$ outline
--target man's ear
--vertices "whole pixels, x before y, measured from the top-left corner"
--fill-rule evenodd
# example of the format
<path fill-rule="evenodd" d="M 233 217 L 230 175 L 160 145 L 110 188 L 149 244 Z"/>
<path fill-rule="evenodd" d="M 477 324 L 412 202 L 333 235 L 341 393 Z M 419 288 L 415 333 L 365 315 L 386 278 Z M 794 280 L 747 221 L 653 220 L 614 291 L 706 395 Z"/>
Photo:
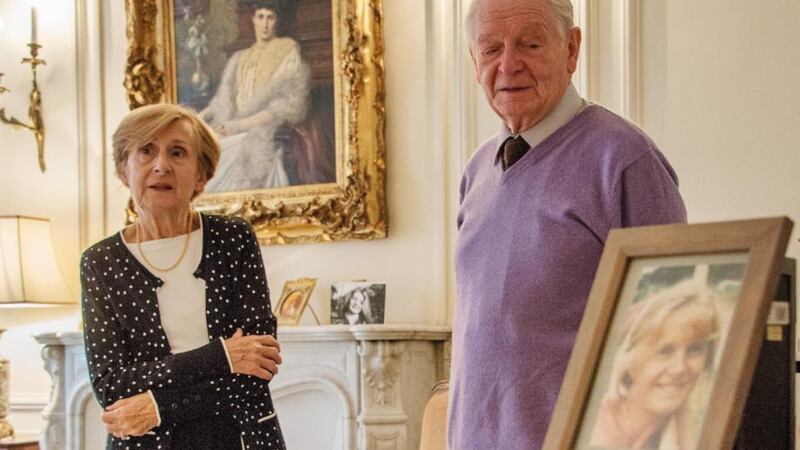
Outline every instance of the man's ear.
<path fill-rule="evenodd" d="M 471 59 L 473 63 L 473 67 L 475 75 L 476 80 L 479 84 L 481 83 L 480 76 L 478 69 L 477 60 L 476 60 L 472 46 L 470 46 L 469 49 L 469 54 Z"/>
<path fill-rule="evenodd" d="M 572 74 L 576 71 L 582 38 L 581 30 L 577 27 L 574 27 L 568 31 L 566 38 L 567 40 L 568 58 L 567 67 L 568 73 Z"/>

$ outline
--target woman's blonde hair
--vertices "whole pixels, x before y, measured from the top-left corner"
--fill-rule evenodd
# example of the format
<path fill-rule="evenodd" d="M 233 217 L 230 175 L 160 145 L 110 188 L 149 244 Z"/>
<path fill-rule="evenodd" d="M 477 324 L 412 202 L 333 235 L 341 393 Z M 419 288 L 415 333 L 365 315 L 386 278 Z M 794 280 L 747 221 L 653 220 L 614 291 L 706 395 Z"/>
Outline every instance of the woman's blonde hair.
<path fill-rule="evenodd" d="M 654 343 L 662 333 L 672 331 L 664 329 L 668 317 L 678 314 L 684 326 L 692 330 L 698 335 L 705 336 L 709 345 L 708 357 L 706 361 L 706 369 L 710 369 L 713 365 L 715 359 L 716 347 L 719 337 L 719 322 L 717 310 L 714 301 L 714 293 L 706 286 L 693 280 L 686 280 L 659 292 L 651 297 L 632 307 L 626 325 L 625 337 L 620 351 L 632 351 L 637 347 L 644 346 L 642 358 L 649 358 L 651 348 L 646 348 Z"/>
<path fill-rule="evenodd" d="M 207 181 L 213 177 L 220 157 L 220 144 L 211 128 L 194 112 L 178 105 L 161 103 L 141 107 L 129 112 L 121 121 L 112 138 L 113 156 L 117 175 L 121 177 L 123 167 L 131 151 L 143 147 L 174 122 L 180 120 L 185 120 L 190 126 L 193 131 L 199 166 Z"/>

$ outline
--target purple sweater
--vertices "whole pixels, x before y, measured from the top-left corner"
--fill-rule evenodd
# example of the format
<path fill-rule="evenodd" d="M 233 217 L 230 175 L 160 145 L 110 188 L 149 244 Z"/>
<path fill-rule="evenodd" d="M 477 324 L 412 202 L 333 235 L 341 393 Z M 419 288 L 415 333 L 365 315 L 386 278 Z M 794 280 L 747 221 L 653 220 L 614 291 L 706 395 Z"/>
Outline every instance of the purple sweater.
<path fill-rule="evenodd" d="M 462 178 L 456 254 L 457 298 L 453 330 L 453 348 L 448 438 L 451 450 L 494 449 L 526 450 L 541 448 L 608 232 L 614 228 L 687 221 L 685 208 L 678 190 L 676 174 L 654 144 L 641 130 L 602 107 L 592 104 L 530 151 L 504 173 L 496 155 L 496 137 L 481 145 L 468 164 Z"/>

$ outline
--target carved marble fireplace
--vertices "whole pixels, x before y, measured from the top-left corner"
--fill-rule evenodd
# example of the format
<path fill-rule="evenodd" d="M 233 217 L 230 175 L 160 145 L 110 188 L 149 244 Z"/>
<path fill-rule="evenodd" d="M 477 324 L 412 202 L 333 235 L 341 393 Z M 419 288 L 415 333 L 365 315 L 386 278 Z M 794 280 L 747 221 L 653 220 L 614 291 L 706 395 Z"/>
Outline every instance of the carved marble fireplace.
<path fill-rule="evenodd" d="M 449 329 L 442 327 L 390 325 L 326 325 L 309 327 L 282 327 L 280 333 L 284 362 L 271 387 L 288 448 L 292 450 L 413 449 L 418 447 L 424 405 L 435 382 L 449 377 Z M 52 389 L 50 401 L 44 412 L 45 426 L 40 444 L 43 450 L 91 450 L 104 448 L 105 432 L 99 419 L 101 409 L 94 397 L 89 383 L 81 332 L 39 334 L 35 338 L 45 346 L 42 351 L 45 367 L 52 378 Z"/>

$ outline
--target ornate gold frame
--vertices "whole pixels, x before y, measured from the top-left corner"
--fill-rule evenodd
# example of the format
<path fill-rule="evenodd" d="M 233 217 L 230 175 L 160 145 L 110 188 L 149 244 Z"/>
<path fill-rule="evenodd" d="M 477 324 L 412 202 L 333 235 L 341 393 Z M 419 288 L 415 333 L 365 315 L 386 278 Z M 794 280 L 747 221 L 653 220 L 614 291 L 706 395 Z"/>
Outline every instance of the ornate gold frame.
<path fill-rule="evenodd" d="M 385 123 L 383 54 L 384 50 L 382 0 L 332 0 L 333 15 L 334 74 L 336 121 L 336 183 L 308 185 L 276 189 L 200 195 L 194 202 L 196 209 L 208 212 L 241 216 L 253 225 L 262 244 L 303 243 L 355 239 L 379 239 L 387 236 L 387 212 L 385 190 L 386 169 L 384 127 Z M 175 79 L 173 9 L 172 0 L 126 0 L 128 53 L 124 84 L 131 109 L 148 104 L 163 102 L 175 103 L 177 96 Z"/>

